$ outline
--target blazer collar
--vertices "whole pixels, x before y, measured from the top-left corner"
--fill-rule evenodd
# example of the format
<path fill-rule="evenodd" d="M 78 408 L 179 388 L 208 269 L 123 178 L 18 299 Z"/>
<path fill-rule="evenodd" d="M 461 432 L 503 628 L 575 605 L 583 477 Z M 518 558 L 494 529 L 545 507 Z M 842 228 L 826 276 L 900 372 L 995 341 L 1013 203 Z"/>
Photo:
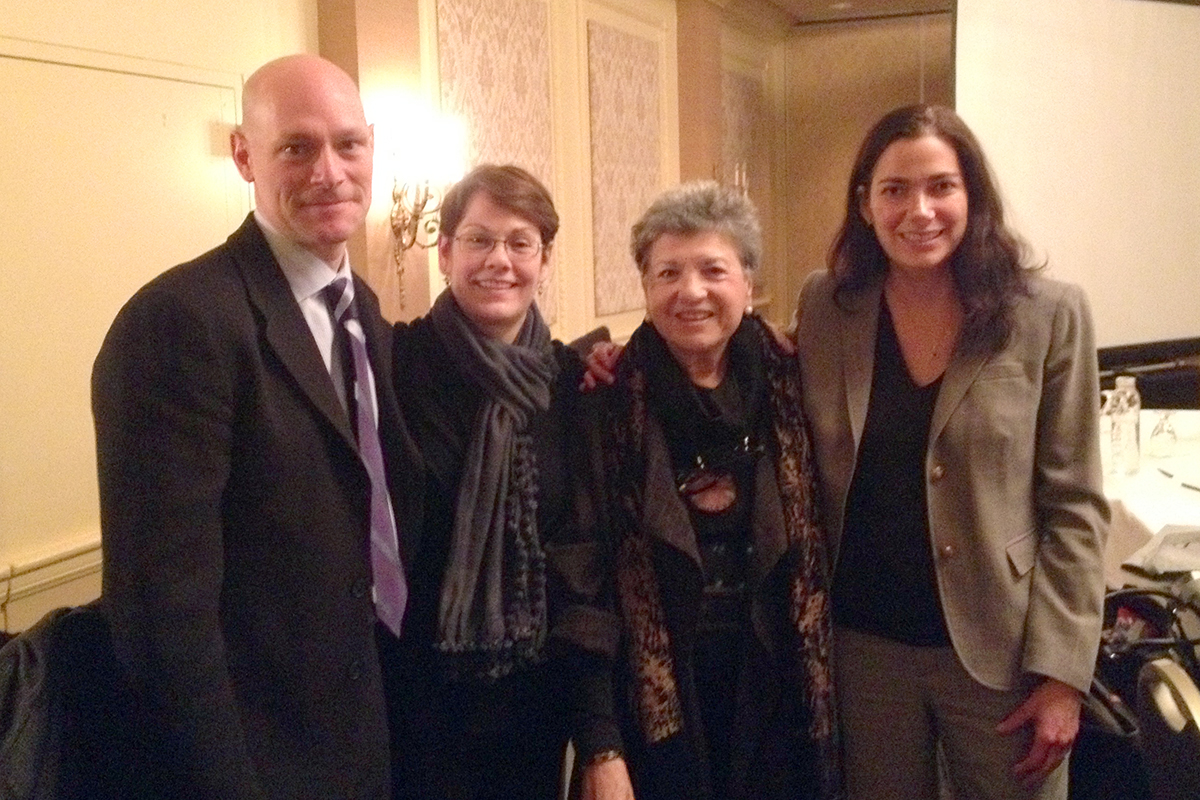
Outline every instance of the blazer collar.
<path fill-rule="evenodd" d="M 955 351 L 943 375 L 942 382 L 935 405 L 931 421 L 928 441 L 932 443 L 936 440 L 976 379 L 987 360 L 985 355 L 963 355 Z"/>
<path fill-rule="evenodd" d="M 838 315 L 847 403 L 855 446 L 860 444 L 868 409 L 873 376 L 875 347 L 884 282 L 880 279 L 870 286 L 850 298 L 848 307 Z M 943 375 L 931 422 L 929 442 L 935 441 L 962 400 L 987 360 L 985 355 L 963 355 L 956 352 L 952 357 Z"/>
<path fill-rule="evenodd" d="M 228 238 L 228 246 L 245 282 L 249 300 L 262 319 L 264 337 L 268 345 L 293 377 L 304 394 L 337 431 L 350 447 L 357 449 L 348 416 L 337 397 L 333 383 L 307 324 L 282 271 L 273 255 L 261 230 L 250 214 L 239 229 Z"/>
<path fill-rule="evenodd" d="M 852 433 L 856 449 L 862 438 L 870 397 L 874 365 L 875 345 L 879 316 L 879 307 L 884 283 L 880 280 L 864 290 L 850 297 L 847 308 L 841 310 L 837 317 L 840 325 L 839 337 L 844 367 L 843 376 Z"/>

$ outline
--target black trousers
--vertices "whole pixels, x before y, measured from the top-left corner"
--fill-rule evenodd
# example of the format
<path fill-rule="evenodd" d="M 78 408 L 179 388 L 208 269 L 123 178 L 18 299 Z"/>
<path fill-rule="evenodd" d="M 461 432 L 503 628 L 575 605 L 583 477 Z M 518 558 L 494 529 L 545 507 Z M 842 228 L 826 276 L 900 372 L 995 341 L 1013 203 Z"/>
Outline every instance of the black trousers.
<path fill-rule="evenodd" d="M 554 800 L 560 792 L 563 755 L 568 738 L 571 712 L 565 696 L 566 671 L 552 661 L 493 682 L 469 681 L 452 682 L 437 678 L 430 670 L 414 670 L 411 663 L 399 673 L 393 671 L 388 682 L 393 712 L 393 797 L 397 800 Z M 409 680 L 395 681 L 400 674 L 408 674 Z"/>

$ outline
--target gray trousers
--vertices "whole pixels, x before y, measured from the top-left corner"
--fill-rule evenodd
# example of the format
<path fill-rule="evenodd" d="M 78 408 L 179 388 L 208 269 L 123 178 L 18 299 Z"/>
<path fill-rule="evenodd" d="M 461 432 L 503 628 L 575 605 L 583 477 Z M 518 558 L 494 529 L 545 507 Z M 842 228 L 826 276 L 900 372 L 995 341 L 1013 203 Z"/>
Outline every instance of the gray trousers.
<path fill-rule="evenodd" d="M 996 733 L 995 726 L 1027 697 L 1029 686 L 1001 692 L 984 687 L 969 676 L 950 647 L 934 648 L 915 647 L 839 627 L 835 630 L 834 650 L 843 736 L 848 800 L 937 800 L 948 795 L 958 800 L 1067 800 L 1068 765 L 1066 759 L 1039 787 L 1027 788 L 1013 775 L 1013 766 L 1028 753 L 1032 735 L 1029 725 L 1006 737 Z M 945 776 L 944 794 L 939 795 L 939 773 Z"/>

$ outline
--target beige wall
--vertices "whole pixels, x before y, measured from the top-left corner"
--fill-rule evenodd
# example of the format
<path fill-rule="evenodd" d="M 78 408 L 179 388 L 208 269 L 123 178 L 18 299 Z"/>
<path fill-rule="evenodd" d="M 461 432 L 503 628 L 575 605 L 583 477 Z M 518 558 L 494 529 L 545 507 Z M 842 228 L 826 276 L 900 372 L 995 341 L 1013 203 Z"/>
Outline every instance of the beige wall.
<path fill-rule="evenodd" d="M 680 121 L 680 177 L 682 181 L 719 179 L 721 175 L 722 119 L 721 87 L 722 83 L 722 55 L 720 47 L 723 19 L 720 9 L 708 0 L 677 0 L 678 30 L 678 54 Z"/>
<path fill-rule="evenodd" d="M 122 55 L 159 62 L 246 75 L 268 59 L 291 52 L 317 51 L 317 0 L 213 0 L 199 4 L 194 0 L 156 0 L 152 3 L 99 3 L 86 0 L 46 0 L 40 3 L 23 0 L 0 0 L 0 36 Z"/>
<path fill-rule="evenodd" d="M 316 49 L 316 0 L 213 0 L 202 5 L 186 0 L 129 5 L 71 0 L 46 3 L 0 0 L 0 83 L 5 89 L 5 122 L 0 133 L 6 168 L 0 172 L 0 212 L 7 233 L 0 245 L 0 293 L 11 299 L 0 326 L 0 419 L 5 427 L 0 440 L 0 622 L 7 630 L 21 630 L 52 606 L 86 601 L 99 592 L 99 531 L 89 385 L 91 364 L 114 314 L 131 293 L 157 273 L 222 241 L 249 208 L 249 193 L 226 156 L 228 129 L 235 122 L 242 78 L 263 61 L 285 53 Z"/>
<path fill-rule="evenodd" d="M 904 104 L 919 102 L 952 103 L 952 18 L 948 13 L 922 17 L 804 26 L 779 47 L 783 75 L 774 113 L 782 138 L 775 182 L 776 224 L 770 233 L 779 253 L 777 287 L 785 302 L 775 304 L 774 314 L 781 323 L 789 318 L 800 286 L 808 272 L 824 267 L 826 252 L 844 212 L 846 184 L 857 148 L 868 128 L 885 112 Z"/>
<path fill-rule="evenodd" d="M 0 626 L 19 631 L 55 605 L 86 602 L 99 592 L 99 527 L 89 383 L 92 362 L 111 320 L 128 297 L 154 275 L 221 242 L 250 209 L 250 193 L 227 157 L 228 133 L 237 118 L 242 79 L 265 60 L 294 51 L 322 52 L 358 78 L 369 117 L 400 88 L 438 98 L 436 0 L 217 0 L 201 6 L 192 0 L 164 0 L 152 9 L 65 2 L 44 6 L 0 0 L 0 85 L 17 90 L 5 108 L 19 123 L 0 128 L 0 146 L 11 161 L 0 180 L 0 202 L 10 233 L 0 245 L 0 293 L 20 299 L 2 319 L 0 415 L 7 429 L 0 441 Z M 624 240 L 631 222 L 655 193 L 679 179 L 674 0 L 525 0 L 549 13 L 541 43 L 550 49 L 550 162 L 564 224 L 555 248 L 557 335 L 568 339 L 599 323 L 626 337 L 642 317 L 640 293 Z M 376 169 L 374 204 L 364 233 L 351 243 L 354 266 L 376 287 L 390 317 L 412 317 L 428 309 L 430 291 L 424 251 L 409 253 L 404 277 L 407 305 L 400 307 L 387 224 L 391 170 Z M 473 51 L 468 40 L 462 53 L 444 54 L 486 67 L 487 50 Z M 503 86 L 486 102 L 511 100 L 516 88 Z M 621 91 L 640 90 L 640 104 L 626 103 Z M 619 290 L 628 301 L 609 309 Z M 494 39 L 504 41 L 503 19 Z"/>

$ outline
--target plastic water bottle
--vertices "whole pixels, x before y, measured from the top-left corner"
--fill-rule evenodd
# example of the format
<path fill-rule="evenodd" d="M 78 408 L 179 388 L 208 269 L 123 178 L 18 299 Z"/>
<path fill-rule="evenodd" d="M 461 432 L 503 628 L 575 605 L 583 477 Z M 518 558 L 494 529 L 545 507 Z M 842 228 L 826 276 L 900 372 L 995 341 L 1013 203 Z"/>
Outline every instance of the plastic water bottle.
<path fill-rule="evenodd" d="M 1131 475 L 1137 473 L 1140 465 L 1140 422 L 1141 399 L 1136 387 L 1136 382 L 1134 376 L 1117 376 L 1116 387 L 1111 396 L 1111 471 L 1117 474 Z"/>
<path fill-rule="evenodd" d="M 1099 417 L 1099 430 L 1101 461 L 1103 470 L 1106 474 L 1115 472 L 1115 467 L 1112 457 L 1112 451 L 1113 395 L 1115 390 L 1111 389 L 1101 390 L 1102 402 Z"/>

